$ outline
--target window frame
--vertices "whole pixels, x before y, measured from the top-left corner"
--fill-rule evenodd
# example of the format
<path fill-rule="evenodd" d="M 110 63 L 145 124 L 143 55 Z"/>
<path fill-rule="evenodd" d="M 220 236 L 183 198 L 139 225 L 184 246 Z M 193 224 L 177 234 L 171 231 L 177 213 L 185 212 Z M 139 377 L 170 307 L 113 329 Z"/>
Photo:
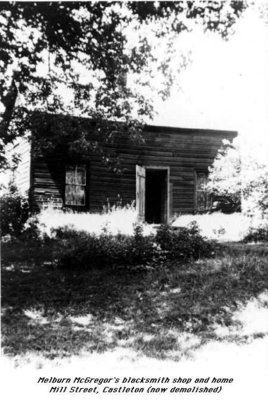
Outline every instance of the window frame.
<path fill-rule="evenodd" d="M 212 199 L 207 190 L 202 190 L 198 189 L 198 175 L 201 174 L 205 175 L 206 181 L 207 181 L 209 173 L 208 170 L 204 169 L 197 169 L 194 171 L 195 175 L 195 212 L 199 213 L 203 213 L 211 210 L 212 206 Z M 205 197 L 205 206 L 204 208 L 200 208 L 198 205 L 198 192 L 203 193 L 204 193 Z"/>
<path fill-rule="evenodd" d="M 69 163 L 65 165 L 64 186 L 64 206 L 66 207 L 77 208 L 75 207 L 82 208 L 86 208 L 87 206 L 87 196 L 88 176 L 88 169 L 86 164 L 84 163 Z M 83 204 L 73 204 L 67 203 L 67 201 L 66 190 L 67 186 L 84 187 L 84 200 Z M 77 176 L 77 171 L 80 167 L 84 169 L 84 183 L 67 183 L 67 169 L 73 167 L 74 167 L 75 175 L 76 178 Z"/>

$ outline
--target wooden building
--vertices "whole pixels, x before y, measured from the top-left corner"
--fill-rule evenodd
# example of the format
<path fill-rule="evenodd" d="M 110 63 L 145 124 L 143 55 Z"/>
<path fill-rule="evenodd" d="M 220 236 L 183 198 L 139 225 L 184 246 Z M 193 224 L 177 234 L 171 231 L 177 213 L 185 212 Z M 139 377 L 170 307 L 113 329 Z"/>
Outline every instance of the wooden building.
<path fill-rule="evenodd" d="M 222 144 L 223 139 L 233 140 L 237 132 L 229 131 L 177 128 L 157 126 L 146 126 L 143 133 L 144 141 L 140 143 L 134 143 L 123 137 L 114 145 L 109 147 L 120 160 L 120 172 L 115 172 L 104 164 L 100 155 L 93 152 L 89 158 L 71 157 L 58 150 L 47 155 L 37 154 L 33 145 L 29 148 L 27 143 L 19 144 L 17 150 L 23 153 L 23 162 L 19 165 L 16 183 L 19 189 L 27 190 L 32 209 L 37 210 L 51 202 L 57 207 L 72 208 L 76 210 L 95 212 L 101 211 L 108 203 L 112 205 L 119 202 L 124 205 L 135 202 L 140 219 L 152 223 L 166 223 L 173 214 L 202 212 L 209 208 L 209 199 L 203 186 L 207 178 L 208 170 Z"/>

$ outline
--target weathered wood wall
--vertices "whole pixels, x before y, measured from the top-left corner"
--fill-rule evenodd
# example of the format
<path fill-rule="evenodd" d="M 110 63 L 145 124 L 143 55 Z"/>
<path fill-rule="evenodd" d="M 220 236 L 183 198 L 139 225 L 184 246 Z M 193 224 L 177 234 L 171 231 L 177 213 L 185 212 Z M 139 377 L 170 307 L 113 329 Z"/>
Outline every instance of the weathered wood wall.
<path fill-rule="evenodd" d="M 16 169 L 7 172 L 8 176 L 8 181 L 15 184 L 20 193 L 24 195 L 27 195 L 30 188 L 30 178 L 31 156 L 31 144 L 28 138 L 21 137 L 16 140 L 16 142 L 7 149 L 7 160 L 11 167 L 13 163 L 11 159 L 15 156 L 19 158 L 19 160 Z"/>
<path fill-rule="evenodd" d="M 116 174 L 108 169 L 101 161 L 100 157 L 93 154 L 90 160 L 88 168 L 88 200 L 87 207 L 91 212 L 100 211 L 108 202 L 112 205 L 121 197 L 123 204 L 134 202 L 136 195 L 136 165 L 170 167 L 170 198 L 171 214 L 193 212 L 195 208 L 195 171 L 206 170 L 212 163 L 224 139 L 232 140 L 236 133 L 228 131 L 217 131 L 147 126 L 144 132 L 144 144 L 134 144 L 126 139 L 121 139 L 113 149 L 120 158 L 122 174 Z M 53 200 L 58 206 L 62 206 L 64 202 L 64 184 L 65 162 L 59 153 L 53 157 L 45 159 L 34 157 L 32 164 L 33 203 L 37 208 L 44 202 Z"/>

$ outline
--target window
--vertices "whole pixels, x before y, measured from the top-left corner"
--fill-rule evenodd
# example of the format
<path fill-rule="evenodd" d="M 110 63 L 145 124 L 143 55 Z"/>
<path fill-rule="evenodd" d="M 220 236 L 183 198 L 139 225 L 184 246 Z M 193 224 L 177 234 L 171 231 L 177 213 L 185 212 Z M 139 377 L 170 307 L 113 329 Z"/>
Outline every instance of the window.
<path fill-rule="evenodd" d="M 208 193 L 206 187 L 206 186 L 208 179 L 208 173 L 204 171 L 197 171 L 196 174 L 196 210 L 200 212 L 209 210 L 211 207 L 211 198 Z"/>
<path fill-rule="evenodd" d="M 66 165 L 65 182 L 65 205 L 70 206 L 86 206 L 86 166 L 84 165 Z"/>

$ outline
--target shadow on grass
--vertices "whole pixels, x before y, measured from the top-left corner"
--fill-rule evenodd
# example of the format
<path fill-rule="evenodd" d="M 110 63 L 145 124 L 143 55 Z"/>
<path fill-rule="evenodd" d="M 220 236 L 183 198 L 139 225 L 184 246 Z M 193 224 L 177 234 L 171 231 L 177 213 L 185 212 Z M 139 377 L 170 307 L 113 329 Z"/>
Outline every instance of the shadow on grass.
<path fill-rule="evenodd" d="M 252 252 L 245 246 L 226 249 L 222 257 L 212 260 L 200 260 L 187 265 L 174 262 L 148 270 L 135 272 L 125 269 L 114 271 L 110 269 L 76 274 L 67 274 L 54 268 L 52 264 L 48 266 L 40 264 L 31 267 L 16 263 L 4 267 L 2 273 L 2 343 L 5 354 L 12 356 L 29 352 L 35 352 L 49 358 L 76 355 L 82 351 L 93 352 L 103 352 L 119 348 L 127 348 L 150 357 L 178 360 L 182 357 L 191 357 L 196 350 L 212 340 L 230 341 L 238 343 L 248 342 L 256 337 L 261 337 L 268 333 L 261 329 L 246 332 L 243 327 L 244 322 L 237 314 L 251 300 L 255 299 L 257 308 L 268 304 L 268 281 L 267 258 L 262 249 L 258 250 L 252 245 Z"/>

